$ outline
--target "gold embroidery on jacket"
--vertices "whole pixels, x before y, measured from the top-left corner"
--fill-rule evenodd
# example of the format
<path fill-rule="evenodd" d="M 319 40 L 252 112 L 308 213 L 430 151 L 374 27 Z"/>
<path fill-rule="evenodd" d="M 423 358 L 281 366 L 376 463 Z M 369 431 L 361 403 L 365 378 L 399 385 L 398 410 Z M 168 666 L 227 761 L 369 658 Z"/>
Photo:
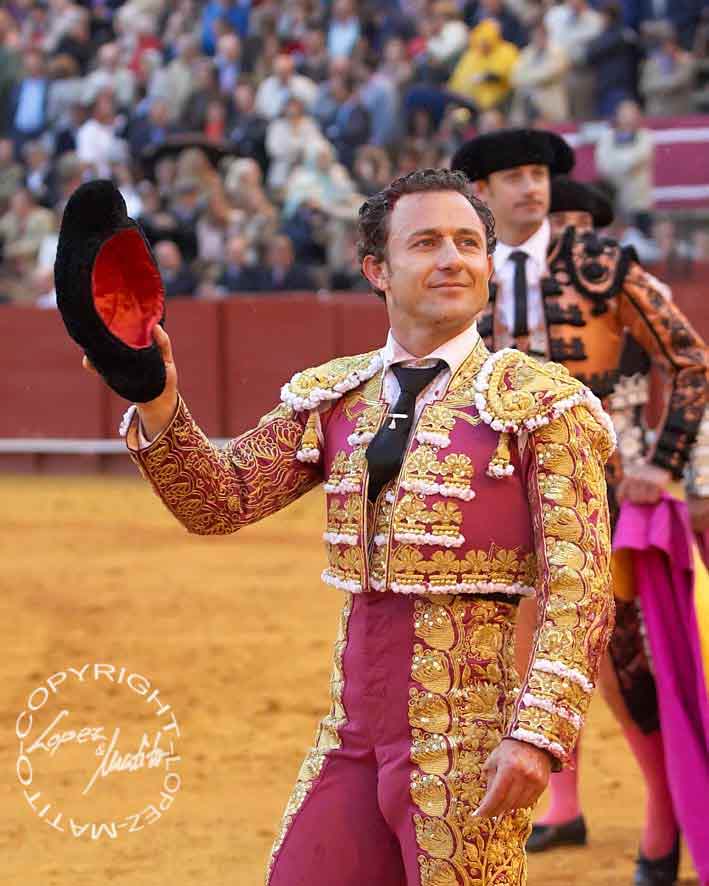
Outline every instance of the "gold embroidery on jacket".
<path fill-rule="evenodd" d="M 585 407 L 577 406 L 531 436 L 534 458 L 528 481 L 530 500 L 539 500 L 542 521 L 535 521 L 536 548 L 540 558 L 540 605 L 543 615 L 532 655 L 533 663 L 520 699 L 512 734 L 552 751 L 559 759 L 567 759 L 575 744 L 580 723 L 586 712 L 600 664 L 613 624 L 613 602 L 609 587 L 610 532 L 603 468 L 605 431 Z"/>
<path fill-rule="evenodd" d="M 514 615 L 511 605 L 462 597 L 443 596 L 434 600 L 424 597 L 414 601 L 415 644 L 412 657 L 409 714 L 412 738 L 410 756 L 414 768 L 411 774 L 410 795 L 418 810 L 414 815 L 421 885 L 428 886 L 519 886 L 527 880 L 524 847 L 530 828 L 530 810 L 518 810 L 494 820 L 471 817 L 485 793 L 484 761 L 500 741 L 512 713 L 517 678 L 513 658 Z"/>

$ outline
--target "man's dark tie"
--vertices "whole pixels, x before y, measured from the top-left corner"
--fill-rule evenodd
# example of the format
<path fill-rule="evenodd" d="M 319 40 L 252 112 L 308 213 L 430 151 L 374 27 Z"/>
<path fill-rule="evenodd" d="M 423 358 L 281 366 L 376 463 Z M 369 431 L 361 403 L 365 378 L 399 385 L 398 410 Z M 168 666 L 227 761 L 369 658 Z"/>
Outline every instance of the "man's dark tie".
<path fill-rule="evenodd" d="M 397 476 L 400 470 L 414 419 L 416 397 L 446 366 L 445 361 L 439 360 L 431 368 L 405 368 L 401 365 L 395 365 L 391 367 L 400 385 L 401 392 L 392 410 L 388 414 L 385 422 L 371 441 L 366 451 L 366 457 L 369 468 L 369 500 L 374 501 L 385 484 Z"/>
<path fill-rule="evenodd" d="M 529 256 L 526 252 L 519 250 L 514 250 L 509 257 L 515 265 L 514 276 L 514 303 L 515 307 L 514 316 L 513 337 L 517 338 L 529 335 L 527 316 L 527 289 L 526 262 Z"/>

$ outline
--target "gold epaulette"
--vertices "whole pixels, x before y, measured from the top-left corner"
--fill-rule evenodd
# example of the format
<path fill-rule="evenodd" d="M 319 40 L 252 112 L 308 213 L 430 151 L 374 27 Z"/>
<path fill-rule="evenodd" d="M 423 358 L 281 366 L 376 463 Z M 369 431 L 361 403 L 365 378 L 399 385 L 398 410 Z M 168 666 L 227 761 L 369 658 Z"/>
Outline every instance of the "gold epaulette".
<path fill-rule="evenodd" d="M 379 350 L 363 354 L 333 359 L 321 365 L 298 372 L 281 388 L 281 401 L 296 411 L 311 410 L 326 402 L 338 399 L 345 393 L 352 390 L 378 373 L 383 368 L 383 361 Z"/>
<path fill-rule="evenodd" d="M 610 419 L 596 396 L 583 384 L 571 376 L 566 368 L 553 362 L 543 364 L 515 349 L 507 348 L 490 355 L 480 370 L 475 383 L 476 393 L 475 402 L 481 419 L 495 430 L 504 434 L 529 432 L 548 424 L 576 405 L 585 405 L 597 430 L 599 448 L 607 458 L 615 446 L 615 433 Z"/>

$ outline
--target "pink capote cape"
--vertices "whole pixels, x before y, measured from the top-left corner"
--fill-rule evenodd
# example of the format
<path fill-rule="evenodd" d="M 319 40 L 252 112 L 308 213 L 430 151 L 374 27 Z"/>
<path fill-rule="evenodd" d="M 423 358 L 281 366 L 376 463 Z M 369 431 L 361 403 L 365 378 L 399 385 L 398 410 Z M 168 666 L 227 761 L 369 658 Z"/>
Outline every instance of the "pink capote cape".
<path fill-rule="evenodd" d="M 705 568 L 696 548 L 686 505 L 666 493 L 656 505 L 636 505 L 624 501 L 614 536 L 614 550 L 631 550 L 635 584 L 643 612 L 656 682 L 668 777 L 676 814 L 703 886 L 709 886 L 709 697 L 702 659 L 702 633 L 709 633 L 709 624 L 698 622 L 694 582 L 706 581 Z"/>

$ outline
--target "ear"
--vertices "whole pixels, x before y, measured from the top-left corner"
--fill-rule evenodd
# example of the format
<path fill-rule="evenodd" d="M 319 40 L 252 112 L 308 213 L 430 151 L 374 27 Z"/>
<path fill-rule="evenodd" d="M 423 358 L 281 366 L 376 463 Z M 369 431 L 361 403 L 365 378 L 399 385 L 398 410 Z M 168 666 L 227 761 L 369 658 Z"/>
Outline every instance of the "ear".
<path fill-rule="evenodd" d="M 385 261 L 378 261 L 373 255 L 369 254 L 364 257 L 362 264 L 362 270 L 366 278 L 374 288 L 385 292 L 388 286 L 389 280 L 388 270 Z"/>
<path fill-rule="evenodd" d="M 487 279 L 489 281 L 493 275 L 494 269 L 494 263 L 492 255 L 488 254 L 487 259 L 487 264 L 488 268 Z"/>

